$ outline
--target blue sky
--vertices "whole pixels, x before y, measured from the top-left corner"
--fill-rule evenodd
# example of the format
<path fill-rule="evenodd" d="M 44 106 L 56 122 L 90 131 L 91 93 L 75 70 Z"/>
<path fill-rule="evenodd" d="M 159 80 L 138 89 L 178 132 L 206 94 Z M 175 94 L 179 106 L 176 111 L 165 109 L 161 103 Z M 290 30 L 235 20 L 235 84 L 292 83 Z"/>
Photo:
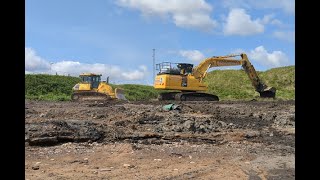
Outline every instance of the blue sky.
<path fill-rule="evenodd" d="M 295 0 L 154 0 L 94 0 L 88 1 L 70 0 L 66 1 L 60 0 L 48 1 L 26 0 L 25 27 L 25 73 L 69 74 L 76 77 L 82 72 L 94 72 L 103 74 L 103 79 L 109 76 L 112 83 L 129 83 L 152 84 L 153 80 L 153 68 L 152 49 L 155 48 L 155 56 L 156 64 L 163 61 L 192 63 L 198 65 L 204 58 L 242 52 L 247 53 L 250 60 L 257 70 L 263 71 L 272 68 L 295 64 Z M 240 69 L 237 65 L 234 69 Z"/>

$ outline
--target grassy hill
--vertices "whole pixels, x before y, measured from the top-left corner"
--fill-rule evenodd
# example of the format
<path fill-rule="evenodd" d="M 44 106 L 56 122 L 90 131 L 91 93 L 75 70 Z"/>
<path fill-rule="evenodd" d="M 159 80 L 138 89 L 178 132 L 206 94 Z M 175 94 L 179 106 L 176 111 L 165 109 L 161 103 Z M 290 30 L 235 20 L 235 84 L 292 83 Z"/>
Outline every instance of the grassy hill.
<path fill-rule="evenodd" d="M 259 93 L 255 91 L 246 73 L 242 70 L 216 70 L 209 73 L 208 74 L 204 81 L 208 84 L 208 90 L 210 93 L 218 95 L 220 99 L 226 100 L 233 99 L 249 99 L 258 97 Z M 269 86 L 277 88 L 276 97 L 280 99 L 295 99 L 295 66 L 287 66 L 285 67 L 275 68 L 268 70 L 264 72 L 257 72 L 259 77 L 263 81 Z"/>
<path fill-rule="evenodd" d="M 57 75 L 32 74 L 26 74 L 25 77 L 25 98 L 27 99 L 46 100 L 50 100 L 61 101 L 70 100 L 70 96 L 72 92 L 72 88 L 76 83 L 80 82 L 80 78 L 76 77 L 63 76 Z"/>
<path fill-rule="evenodd" d="M 207 83 L 209 88 L 208 92 L 218 95 L 221 100 L 248 99 L 257 98 L 260 93 L 255 92 L 246 74 L 243 70 L 216 70 L 209 72 L 204 82 Z M 37 75 L 27 74 L 25 77 L 25 99 L 49 100 L 60 101 L 70 100 L 70 96 L 72 92 L 72 87 L 81 80 L 76 77 L 53 75 Z M 269 86 L 274 86 L 277 90 L 276 97 L 280 99 L 295 99 L 295 66 L 288 66 L 286 67 L 275 68 L 264 72 L 258 72 L 259 77 Z M 160 91 L 156 90 L 151 86 L 143 85 L 126 84 L 122 85 L 111 85 L 113 88 L 118 87 L 124 88 L 127 99 L 132 100 L 144 100 L 153 99 L 157 97 Z"/>

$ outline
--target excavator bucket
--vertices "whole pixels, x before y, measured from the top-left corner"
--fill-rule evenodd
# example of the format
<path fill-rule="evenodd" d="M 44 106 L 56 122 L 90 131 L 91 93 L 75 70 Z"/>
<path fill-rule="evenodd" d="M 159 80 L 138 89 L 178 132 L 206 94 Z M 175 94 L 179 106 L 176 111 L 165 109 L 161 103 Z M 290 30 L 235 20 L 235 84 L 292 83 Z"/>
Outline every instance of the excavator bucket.
<path fill-rule="evenodd" d="M 262 91 L 258 93 L 260 93 L 260 97 L 263 98 L 275 98 L 276 93 L 276 89 L 273 87 L 268 87 L 266 88 Z"/>
<path fill-rule="evenodd" d="M 119 88 L 115 88 L 115 95 L 117 99 L 126 100 L 127 100 L 124 93 L 124 90 Z"/>

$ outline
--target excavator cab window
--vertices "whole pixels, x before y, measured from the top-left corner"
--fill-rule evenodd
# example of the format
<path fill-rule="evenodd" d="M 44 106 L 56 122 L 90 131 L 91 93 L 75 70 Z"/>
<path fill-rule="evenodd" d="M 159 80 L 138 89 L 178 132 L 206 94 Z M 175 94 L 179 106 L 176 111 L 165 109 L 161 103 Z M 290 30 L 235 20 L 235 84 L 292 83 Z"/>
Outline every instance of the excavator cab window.
<path fill-rule="evenodd" d="M 194 64 L 180 63 L 178 65 L 177 63 L 177 68 L 180 70 L 181 74 L 186 75 L 192 73 L 193 65 Z"/>
<path fill-rule="evenodd" d="M 156 70 L 159 70 L 159 73 L 157 74 L 167 74 L 176 75 L 180 75 L 180 70 L 177 66 L 177 63 L 163 62 L 162 63 L 156 64 Z"/>

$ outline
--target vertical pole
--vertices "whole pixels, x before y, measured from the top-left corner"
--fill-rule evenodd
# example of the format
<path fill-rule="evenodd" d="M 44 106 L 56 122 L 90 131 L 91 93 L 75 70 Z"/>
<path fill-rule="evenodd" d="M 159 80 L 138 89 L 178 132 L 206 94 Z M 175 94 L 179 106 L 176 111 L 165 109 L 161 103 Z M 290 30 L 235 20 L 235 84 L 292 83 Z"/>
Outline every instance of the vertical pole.
<path fill-rule="evenodd" d="M 153 84 L 155 80 L 155 49 L 153 49 Z"/>
<path fill-rule="evenodd" d="M 52 64 L 55 64 L 52 62 L 50 62 L 50 75 L 53 71 L 52 70 Z"/>

